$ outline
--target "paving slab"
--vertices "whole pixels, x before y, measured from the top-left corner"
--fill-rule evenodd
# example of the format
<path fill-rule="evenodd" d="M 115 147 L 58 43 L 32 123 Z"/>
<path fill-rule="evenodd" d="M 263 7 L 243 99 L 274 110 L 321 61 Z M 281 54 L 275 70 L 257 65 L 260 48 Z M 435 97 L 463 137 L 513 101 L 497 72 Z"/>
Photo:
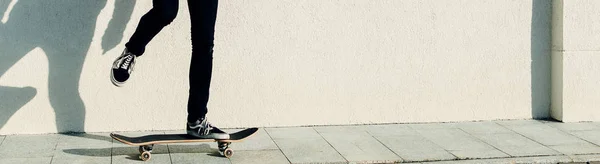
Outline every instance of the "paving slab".
<path fill-rule="evenodd" d="M 313 127 L 313 129 L 317 131 L 319 134 L 324 133 L 360 133 L 367 132 L 367 126 L 362 126 L 350 125 L 348 126 L 325 126 Z"/>
<path fill-rule="evenodd" d="M 93 157 L 111 157 L 112 142 L 112 138 L 110 138 L 109 133 L 92 133 L 88 134 L 84 133 L 79 133 L 77 134 L 59 134 L 58 142 L 55 150 L 54 157 L 84 159 L 86 159 L 81 156 Z"/>
<path fill-rule="evenodd" d="M 247 150 L 278 150 L 278 147 L 265 130 L 264 128 L 260 128 L 254 135 L 247 138 L 241 142 L 232 143 L 231 147 L 234 151 Z M 223 130 L 229 133 L 230 133 L 239 131 L 244 129 L 225 129 Z M 214 145 L 216 149 L 217 148 L 217 144 L 212 144 Z"/>
<path fill-rule="evenodd" d="M 404 162 L 427 161 L 450 160 L 456 159 L 456 157 L 436 144 L 426 139 L 422 136 L 408 124 L 389 124 L 385 125 L 374 125 L 360 126 L 362 127 L 366 127 L 367 132 L 373 136 L 396 154 L 402 158 Z M 425 129 L 436 129 L 445 128 L 448 126 L 441 126 L 434 124 L 423 124 L 414 126 L 417 128 L 421 127 Z"/>
<path fill-rule="evenodd" d="M 428 129 L 442 129 L 453 128 L 454 125 L 449 123 L 422 123 L 418 124 L 405 124 L 411 128 L 416 129 L 423 129 L 427 130 Z"/>
<path fill-rule="evenodd" d="M 402 159 L 364 130 L 359 130 L 355 127 L 332 126 L 334 127 L 315 127 L 315 130 L 320 133 L 322 137 L 326 139 L 344 158 L 350 162 L 375 163 L 389 163 L 402 162 Z"/>
<path fill-rule="evenodd" d="M 205 153 L 177 153 L 175 154 L 171 154 L 171 159 L 173 164 L 196 164 L 200 163 L 215 164 L 229 164 L 231 163 L 229 159 L 221 156 L 217 154 Z"/>
<path fill-rule="evenodd" d="M 468 160 L 449 161 L 427 162 L 422 163 L 424 164 L 484 164 L 482 163 L 489 164 L 519 164 L 542 163 L 569 163 L 573 161 L 567 156 L 545 156 L 543 157 L 526 157 L 510 158 L 490 159 Z"/>
<path fill-rule="evenodd" d="M 515 133 L 509 129 L 494 122 L 487 121 L 485 122 L 472 122 L 456 123 L 452 123 L 453 127 L 461 129 L 466 132 L 472 134 L 488 134 L 509 133 Z"/>
<path fill-rule="evenodd" d="M 572 155 L 568 156 L 574 161 L 572 162 L 600 162 L 600 154 L 594 154 L 592 155 Z"/>
<path fill-rule="evenodd" d="M 156 145 L 150 161 L 140 161 L 137 147 L 123 144 L 110 138 L 108 133 L 88 133 L 0 136 L 0 164 L 23 163 L 50 163 L 55 164 L 68 163 L 235 163 L 376 163 L 412 162 L 441 163 L 600 163 L 600 124 L 595 122 L 567 123 L 533 120 L 515 120 L 511 121 L 493 121 L 446 123 L 333 126 L 278 128 L 263 128 L 256 134 L 243 142 L 233 144 L 234 154 L 231 160 L 220 156 L 215 142 L 203 143 L 188 143 Z M 132 136 L 166 133 L 184 133 L 184 129 L 179 131 L 125 132 L 121 134 Z M 223 129 L 229 132 L 237 131 L 241 129 Z"/>
<path fill-rule="evenodd" d="M 300 128 L 267 128 L 266 130 L 291 163 L 313 163 L 317 162 L 322 163 L 347 163 L 347 161 L 324 139 L 312 128 L 306 127 Z"/>
<path fill-rule="evenodd" d="M 557 155 L 562 154 L 552 149 L 531 140 L 518 134 L 511 131 L 511 133 L 498 133 L 494 134 L 488 133 L 477 133 L 472 135 L 502 151 L 514 157 L 533 156 L 553 155 Z"/>
<path fill-rule="evenodd" d="M 547 146 L 562 153 L 566 155 L 572 155 L 587 154 L 600 153 L 600 147 L 587 143 L 579 145 L 576 144 L 560 145 Z"/>
<path fill-rule="evenodd" d="M 572 134 L 577 134 L 583 131 L 572 131 L 566 132 L 554 127 L 549 124 L 553 123 L 547 122 L 548 123 L 536 124 L 532 124 L 521 126 L 508 126 L 506 127 L 536 142 L 540 143 L 561 153 L 569 155 L 575 154 L 579 154 L 600 153 L 600 147 L 580 138 Z"/>
<path fill-rule="evenodd" d="M 34 157 L 30 158 L 0 158 L 0 163 L 3 164 L 47 164 L 51 162 L 52 161 L 52 157 Z"/>
<path fill-rule="evenodd" d="M 375 136 L 378 140 L 391 150 L 396 154 L 400 156 L 405 162 L 428 161 L 451 160 L 458 159 L 456 157 L 436 144 L 426 139 L 422 136 L 418 135 L 389 135 L 385 136 Z"/>
<path fill-rule="evenodd" d="M 112 140 L 114 140 L 110 137 L 110 133 L 73 133 L 69 134 L 59 134 L 59 138 L 57 146 L 58 148 L 63 147 L 79 146 L 84 145 L 92 145 L 105 146 L 110 147 L 112 144 Z"/>
<path fill-rule="evenodd" d="M 451 153 L 461 159 L 486 158 L 508 157 L 510 156 L 476 138 L 463 131 L 459 129 L 449 128 L 443 129 L 414 129 L 423 136 Z"/>
<path fill-rule="evenodd" d="M 113 148 L 109 146 L 108 147 L 100 145 L 91 145 L 89 146 L 72 146 L 64 148 L 54 150 L 54 157 L 67 158 L 76 158 L 95 157 L 109 157 L 112 155 L 111 151 Z M 129 148 L 121 147 L 123 148 L 118 148 L 121 149 L 131 149 Z"/>
<path fill-rule="evenodd" d="M 600 130 L 600 125 L 599 127 L 598 123 L 588 122 L 568 123 L 554 122 L 547 122 L 546 124 L 563 131 L 583 131 L 596 130 Z"/>
<path fill-rule="evenodd" d="M 6 136 L 3 142 L 0 146 L 0 158 L 19 158 L 42 157 L 52 157 L 58 141 L 58 135 L 52 134 L 48 134 L 44 135 L 14 135 Z"/>
<path fill-rule="evenodd" d="M 171 155 L 167 154 L 153 154 L 151 155 L 151 159 L 147 161 L 143 161 L 139 158 L 139 154 L 135 155 L 131 154 L 133 155 L 118 155 L 112 156 L 112 164 L 162 164 L 167 164 L 171 163 Z"/>
<path fill-rule="evenodd" d="M 596 145 L 600 145 L 600 130 L 595 130 L 593 131 L 570 131 L 569 133 L 575 136 L 584 140 L 592 143 Z"/>
<path fill-rule="evenodd" d="M 363 127 L 370 134 L 374 136 L 389 136 L 394 135 L 392 136 L 411 135 L 419 135 L 416 131 L 406 124 L 389 124 L 387 125 L 374 125 L 360 126 Z"/>
<path fill-rule="evenodd" d="M 530 124 L 519 126 L 505 126 L 508 128 L 524 136 L 537 142 L 547 146 L 560 145 L 583 145 L 587 143 L 587 142 L 567 133 L 546 124 L 539 123 L 537 124 Z"/>
<path fill-rule="evenodd" d="M 283 153 L 279 150 L 255 150 L 251 151 L 235 151 L 233 156 L 234 157 L 230 158 L 231 163 L 236 164 L 259 164 L 257 163 L 264 164 L 279 164 L 290 163 Z"/>
<path fill-rule="evenodd" d="M 310 127 L 292 127 L 288 128 L 267 128 L 265 129 L 272 139 L 277 140 L 275 139 L 280 139 L 301 138 L 321 138 L 321 137 L 314 128 Z"/>
<path fill-rule="evenodd" d="M 534 125 L 538 125 L 543 124 L 543 122 L 536 120 L 503 120 L 499 121 L 492 121 L 498 124 L 502 125 L 506 127 L 507 126 L 521 126 Z"/>
<path fill-rule="evenodd" d="M 87 156 L 77 157 L 56 157 L 52 158 L 52 160 L 51 164 L 111 164 L 111 159 L 110 154 L 109 156 L 103 157 L 91 157 Z"/>

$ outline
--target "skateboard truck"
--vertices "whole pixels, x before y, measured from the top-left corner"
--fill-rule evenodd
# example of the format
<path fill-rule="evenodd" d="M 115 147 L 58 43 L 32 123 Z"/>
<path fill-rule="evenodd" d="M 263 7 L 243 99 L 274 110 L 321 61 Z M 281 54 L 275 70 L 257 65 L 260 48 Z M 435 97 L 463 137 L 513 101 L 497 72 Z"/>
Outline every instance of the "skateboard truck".
<path fill-rule="evenodd" d="M 154 144 L 149 145 L 139 146 L 139 149 L 138 150 L 140 154 L 140 159 L 144 161 L 146 161 L 150 159 L 151 157 L 151 153 L 153 149 Z"/>
<path fill-rule="evenodd" d="M 232 157 L 234 152 L 233 151 L 233 150 L 229 148 L 229 145 L 232 143 L 230 142 L 218 142 L 218 146 L 219 150 L 222 154 L 224 156 L 227 158 L 228 158 Z"/>

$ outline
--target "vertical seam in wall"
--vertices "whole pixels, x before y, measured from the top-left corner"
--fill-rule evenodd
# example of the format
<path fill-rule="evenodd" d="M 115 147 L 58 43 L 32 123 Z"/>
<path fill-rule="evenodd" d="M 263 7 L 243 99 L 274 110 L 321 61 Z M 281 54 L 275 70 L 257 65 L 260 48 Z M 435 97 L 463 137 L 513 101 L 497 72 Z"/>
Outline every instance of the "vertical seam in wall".
<path fill-rule="evenodd" d="M 551 92 L 550 115 L 553 119 L 560 120 L 564 120 L 563 103 L 563 64 L 564 46 L 563 35 L 563 12 L 564 0 L 552 0 L 551 26 L 551 58 L 550 56 L 551 64 Z"/>
<path fill-rule="evenodd" d="M 552 5 L 551 1 L 545 0 L 533 0 L 531 6 L 530 42 L 530 75 L 531 105 L 531 110 L 532 118 L 537 119 L 546 119 L 551 117 L 551 111 L 552 95 L 551 97 L 552 81 L 551 77 L 552 71 L 552 64 L 551 60 L 552 50 Z"/>

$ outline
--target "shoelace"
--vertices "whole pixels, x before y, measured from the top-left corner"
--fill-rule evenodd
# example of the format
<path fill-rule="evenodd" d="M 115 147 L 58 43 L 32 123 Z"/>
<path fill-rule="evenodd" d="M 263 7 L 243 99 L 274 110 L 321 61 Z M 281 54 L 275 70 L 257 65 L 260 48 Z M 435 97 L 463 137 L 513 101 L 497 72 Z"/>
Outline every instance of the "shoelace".
<path fill-rule="evenodd" d="M 130 64 L 133 59 L 133 55 L 132 54 L 128 54 L 123 58 L 124 62 L 121 67 L 123 69 L 127 69 L 127 66 L 128 68 Z"/>
<path fill-rule="evenodd" d="M 206 123 L 206 126 L 203 128 L 199 128 L 199 129 L 198 133 L 204 135 L 210 134 L 209 133 L 213 128 L 213 127 L 210 123 Z M 202 130 L 202 134 L 201 132 Z"/>

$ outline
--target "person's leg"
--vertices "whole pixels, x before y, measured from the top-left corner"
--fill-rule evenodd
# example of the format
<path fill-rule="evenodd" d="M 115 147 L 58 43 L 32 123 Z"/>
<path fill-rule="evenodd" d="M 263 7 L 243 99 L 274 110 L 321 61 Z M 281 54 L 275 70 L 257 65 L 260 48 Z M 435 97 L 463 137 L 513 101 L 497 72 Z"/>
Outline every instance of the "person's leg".
<path fill-rule="evenodd" d="M 206 118 L 209 93 L 212 71 L 214 36 L 215 25 L 218 5 L 218 0 L 188 0 L 189 9 L 190 9 L 192 41 L 192 56 L 189 77 L 190 88 L 188 102 L 187 133 L 193 136 L 200 138 L 229 139 L 229 135 L 217 128 L 211 125 Z"/>
<path fill-rule="evenodd" d="M 134 33 L 126 45 L 128 51 L 138 56 L 142 55 L 145 51 L 146 46 L 162 29 L 173 21 L 177 15 L 179 6 L 178 1 L 180 0 L 153 0 L 153 8 L 147 13 L 142 17 Z"/>
<path fill-rule="evenodd" d="M 126 48 L 122 53 L 113 63 L 111 74 L 111 82 L 118 87 L 124 85 L 131 75 L 136 61 L 136 58 L 144 53 L 146 45 L 166 26 L 172 22 L 176 16 L 178 11 L 178 0 L 153 0 L 153 8 L 142 17 L 135 32 L 125 46 Z"/>
<path fill-rule="evenodd" d="M 215 26 L 218 4 L 218 0 L 188 0 L 188 3 L 190 10 L 191 23 L 192 55 L 189 77 L 190 86 L 188 104 L 188 122 L 193 122 L 199 119 L 205 118 L 207 111 L 207 105 L 209 98 L 209 91 L 212 71 L 213 49 L 213 45 Z"/>

